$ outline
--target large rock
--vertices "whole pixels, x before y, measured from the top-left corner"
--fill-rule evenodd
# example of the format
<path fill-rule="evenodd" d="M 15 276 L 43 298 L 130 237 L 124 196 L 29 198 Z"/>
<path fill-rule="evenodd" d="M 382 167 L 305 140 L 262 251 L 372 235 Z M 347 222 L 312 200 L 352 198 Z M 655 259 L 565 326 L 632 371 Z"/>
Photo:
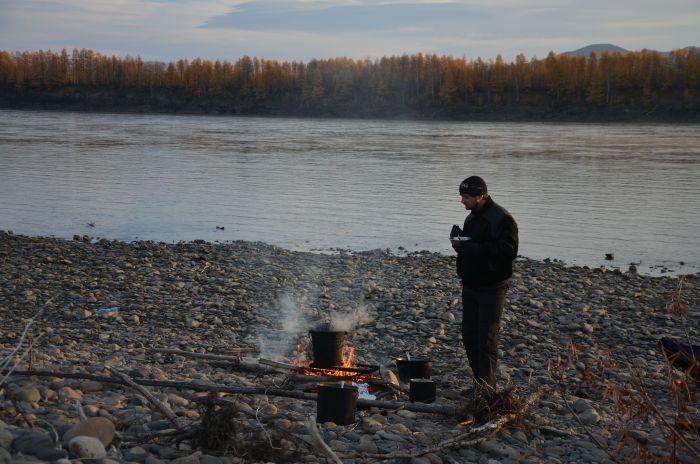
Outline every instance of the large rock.
<path fill-rule="evenodd" d="M 76 436 L 70 440 L 68 447 L 71 453 L 75 458 L 82 459 L 98 459 L 106 456 L 106 451 L 105 447 L 99 439 L 88 436 Z"/>
<path fill-rule="evenodd" d="M 57 447 L 53 440 L 49 436 L 45 434 L 34 432 L 27 432 L 20 435 L 14 440 L 13 445 L 15 449 L 23 454 L 34 456 L 44 461 L 55 461 L 67 457 L 67 453 L 63 450 Z"/>
<path fill-rule="evenodd" d="M 0 448 L 9 450 L 15 437 L 10 430 L 0 428 Z"/>
<path fill-rule="evenodd" d="M 102 417 L 91 417 L 83 421 L 78 423 L 71 427 L 62 437 L 62 442 L 65 444 L 69 443 L 72 439 L 78 436 L 86 436 L 98 439 L 102 444 L 105 447 L 109 446 L 115 435 L 115 427 L 113 423 L 107 419 Z"/>
<path fill-rule="evenodd" d="M 55 447 L 55 444 L 48 435 L 36 432 L 28 431 L 17 436 L 13 443 L 14 449 L 24 454 L 34 455 L 34 451 L 41 448 L 50 448 Z"/>
<path fill-rule="evenodd" d="M 204 454 L 199 457 L 200 464 L 231 464 L 232 460 L 228 457 L 220 457 L 209 455 Z"/>
<path fill-rule="evenodd" d="M 202 453 L 200 452 L 196 452 L 187 456 L 181 457 L 171 461 L 171 464 L 200 464 L 200 457 Z"/>
<path fill-rule="evenodd" d="M 14 398 L 20 401 L 25 401 L 31 404 L 39 403 L 41 396 L 40 391 L 34 386 L 28 386 L 16 390 L 13 393 Z"/>
<path fill-rule="evenodd" d="M 5 449 L 4 448 L 0 448 L 0 464 L 8 464 L 11 462 L 12 458 L 11 454 Z"/>

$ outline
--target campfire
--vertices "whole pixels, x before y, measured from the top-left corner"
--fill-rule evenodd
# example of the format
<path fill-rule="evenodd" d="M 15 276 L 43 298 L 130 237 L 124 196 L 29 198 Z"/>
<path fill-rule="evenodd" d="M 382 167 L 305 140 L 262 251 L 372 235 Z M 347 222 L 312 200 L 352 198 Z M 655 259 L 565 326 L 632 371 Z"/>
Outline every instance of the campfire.
<path fill-rule="evenodd" d="M 345 341 L 346 332 L 333 330 L 327 324 L 311 331 L 311 344 L 306 340 L 302 340 L 297 343 L 296 356 L 292 363 L 292 372 L 305 377 L 312 377 L 319 381 L 348 381 L 356 383 L 370 383 L 381 379 L 378 374 L 379 366 L 373 365 L 360 364 L 355 361 L 355 348 Z"/>
<path fill-rule="evenodd" d="M 312 377 L 320 377 L 319 381 L 331 380 L 346 381 L 365 382 L 379 378 L 377 374 L 380 366 L 361 364 L 355 362 L 355 348 L 346 343 L 342 349 L 341 361 L 338 365 L 327 367 L 317 367 L 318 363 L 314 359 L 309 357 L 310 348 L 308 342 L 300 341 L 297 345 L 297 354 L 292 363 L 292 371 L 297 374 Z"/>

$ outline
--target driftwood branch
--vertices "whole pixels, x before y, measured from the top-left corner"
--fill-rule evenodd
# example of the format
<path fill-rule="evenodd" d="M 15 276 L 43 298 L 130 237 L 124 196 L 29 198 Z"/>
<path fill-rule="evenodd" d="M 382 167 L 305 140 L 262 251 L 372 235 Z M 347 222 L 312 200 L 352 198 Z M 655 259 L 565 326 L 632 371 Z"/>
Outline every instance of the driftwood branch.
<path fill-rule="evenodd" d="M 309 418 L 309 424 L 308 429 L 311 435 L 312 439 L 312 443 L 314 447 L 328 456 L 334 463 L 339 464 L 343 464 L 342 462 L 332 449 L 326 444 L 319 432 L 315 416 L 311 415 Z"/>
<path fill-rule="evenodd" d="M 238 356 L 220 355 L 208 353 L 200 353 L 185 351 L 177 349 L 155 349 L 152 351 L 162 353 L 207 360 L 211 361 L 213 365 L 224 367 L 232 368 L 254 372 L 267 373 L 273 373 L 280 372 L 280 370 L 263 365 L 257 359 L 253 362 L 242 359 Z M 243 347 L 238 350 L 246 350 Z"/>
<path fill-rule="evenodd" d="M 287 372 L 288 372 L 294 369 L 294 366 L 288 364 L 275 361 L 262 358 L 259 358 L 258 361 L 259 364 L 264 365 Z"/>
<path fill-rule="evenodd" d="M 209 385 L 180 381 L 161 381 L 149 379 L 133 379 L 138 385 L 170 388 L 182 390 L 205 391 L 217 393 L 263 395 L 284 397 L 315 401 L 318 396 L 313 393 L 306 393 L 275 388 L 259 387 L 241 387 L 213 384 Z M 455 407 L 435 404 L 412 403 L 397 401 L 358 399 L 358 408 L 369 408 L 374 407 L 393 410 L 405 409 L 411 411 L 447 415 L 455 415 Z M 13 371 L 12 375 L 33 376 L 85 379 L 114 384 L 129 385 L 126 381 L 120 378 L 101 376 L 84 373 L 69 373 L 58 371 L 36 370 Z"/>
<path fill-rule="evenodd" d="M 204 353 L 192 352 L 176 349 L 157 348 L 152 351 L 156 352 L 177 355 L 185 357 L 223 361 L 241 364 L 241 359 L 239 356 L 221 355 L 214 354 L 210 353 Z M 242 348 L 239 350 L 243 350 Z"/>
<path fill-rule="evenodd" d="M 182 430 L 185 426 L 169 407 L 159 400 L 148 390 L 134 381 L 130 377 L 116 369 L 106 365 L 105 368 L 118 377 L 125 383 L 139 392 L 152 404 L 165 415 L 178 430 Z"/>
<path fill-rule="evenodd" d="M 374 407 L 381 409 L 396 410 L 407 410 L 415 412 L 438 414 L 450 416 L 455 415 L 455 410 L 454 406 L 435 404 L 414 403 L 398 401 L 372 400 L 359 398 L 357 402 L 358 409 L 366 409 Z M 256 394 L 285 397 L 313 401 L 317 401 L 317 394 L 274 389 L 248 388 L 249 392 L 236 392 L 246 394 Z M 225 404 L 229 402 L 225 399 L 219 398 L 214 400 L 218 404 Z M 194 401 L 206 401 L 203 399 L 194 399 Z M 224 390 L 217 390 L 223 392 L 227 392 Z"/>

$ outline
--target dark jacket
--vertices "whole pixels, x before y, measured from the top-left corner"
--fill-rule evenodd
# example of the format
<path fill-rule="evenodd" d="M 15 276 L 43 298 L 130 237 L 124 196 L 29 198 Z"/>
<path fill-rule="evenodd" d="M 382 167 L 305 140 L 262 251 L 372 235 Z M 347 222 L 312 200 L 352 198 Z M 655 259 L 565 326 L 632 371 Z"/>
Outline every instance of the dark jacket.
<path fill-rule="evenodd" d="M 489 196 L 483 207 L 478 211 L 472 211 L 465 220 L 462 234 L 472 238 L 458 246 L 457 271 L 465 287 L 475 289 L 494 286 L 510 278 L 512 274 L 512 263 L 518 252 L 518 231 L 516 222 L 506 210 L 494 202 Z"/>

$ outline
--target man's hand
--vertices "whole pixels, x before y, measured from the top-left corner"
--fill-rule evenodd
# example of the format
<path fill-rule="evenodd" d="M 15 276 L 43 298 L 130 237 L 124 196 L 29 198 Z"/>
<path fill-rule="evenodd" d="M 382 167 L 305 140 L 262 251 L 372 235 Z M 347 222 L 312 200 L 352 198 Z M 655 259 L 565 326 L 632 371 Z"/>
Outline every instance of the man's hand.
<path fill-rule="evenodd" d="M 454 238 L 454 237 L 462 235 L 462 231 L 459 226 L 455 225 L 453 225 L 450 234 L 450 238 Z"/>
<path fill-rule="evenodd" d="M 468 240 L 451 240 L 452 247 L 456 252 L 468 255 L 472 254 L 476 251 L 475 247 L 478 245 L 472 241 L 467 239 Z"/>
<path fill-rule="evenodd" d="M 451 243 L 454 250 L 459 253 L 460 252 L 464 251 L 467 246 L 468 242 L 469 241 L 459 241 L 455 240 L 451 242 Z"/>

